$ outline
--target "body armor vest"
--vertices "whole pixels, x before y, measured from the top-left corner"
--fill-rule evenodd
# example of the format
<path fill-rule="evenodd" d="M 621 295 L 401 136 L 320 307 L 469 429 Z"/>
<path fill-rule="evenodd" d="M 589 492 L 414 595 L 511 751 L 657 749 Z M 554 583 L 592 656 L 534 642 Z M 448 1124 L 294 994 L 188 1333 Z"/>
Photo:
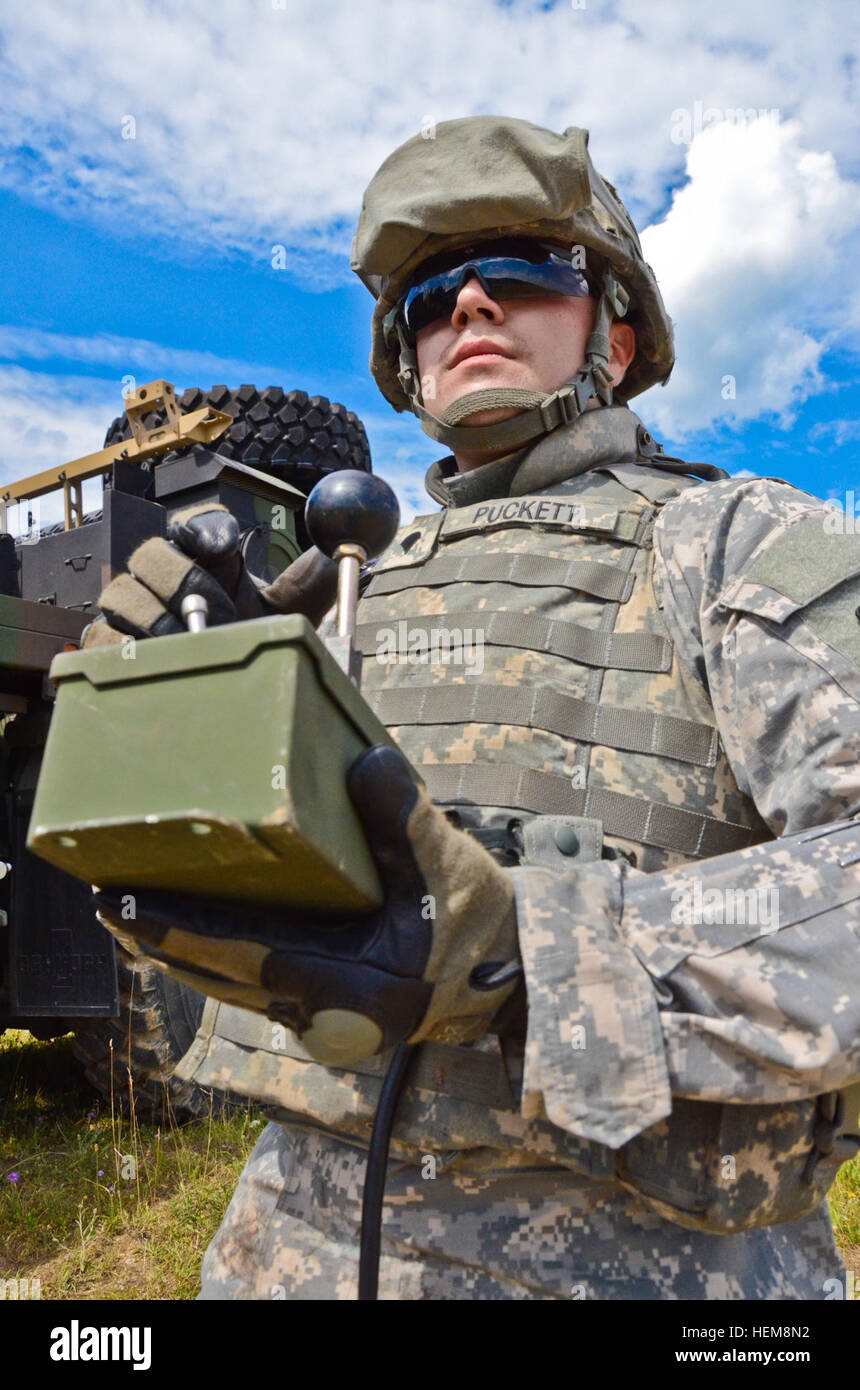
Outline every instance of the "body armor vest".
<path fill-rule="evenodd" d="M 662 618 L 654 586 L 653 528 L 661 507 L 698 481 L 679 460 L 648 459 L 621 456 L 535 490 L 516 492 L 521 469 L 507 493 L 417 518 L 402 530 L 377 564 L 358 608 L 356 642 L 363 654 L 362 693 L 425 781 L 431 797 L 505 864 L 530 863 L 564 871 L 581 860 L 622 855 L 647 873 L 774 838 L 733 777 L 704 685 L 682 662 Z M 786 1129 L 781 1107 L 728 1107 L 675 1100 L 672 1128 L 664 1121 L 617 1152 L 520 1113 L 516 1060 L 493 1034 L 473 1046 L 423 1043 L 397 1107 L 391 1152 L 415 1163 L 430 1151 L 463 1170 L 495 1173 L 519 1167 L 563 1166 L 591 1179 L 629 1185 L 675 1221 L 721 1231 L 796 1217 L 761 1199 L 755 1220 L 714 1215 L 713 1184 L 704 1183 L 707 1150 L 724 1143 L 726 1112 L 735 1110 L 732 1153 L 763 1142 L 772 1112 L 780 1111 L 782 1146 L 797 1165 L 809 1151 L 815 1102 Z M 366 1145 L 390 1054 L 346 1071 L 323 1067 L 280 1025 L 210 999 L 198 1036 L 176 1075 L 252 1097 L 281 1120 L 319 1127 Z M 802 1209 L 813 1210 L 822 1193 L 817 1184 Z"/>
<path fill-rule="evenodd" d="M 750 800 L 739 791 L 719 739 L 710 702 L 693 674 L 683 667 L 663 622 L 654 592 L 652 534 L 659 507 L 695 480 L 675 479 L 633 463 L 581 475 L 534 495 L 498 498 L 418 519 L 400 535 L 377 567 L 359 609 L 357 641 L 364 655 L 363 694 L 423 777 L 433 801 L 455 810 L 465 827 L 512 833 L 514 853 L 518 824 L 540 815 L 600 821 L 604 846 L 647 872 L 745 847 L 771 836 Z"/>

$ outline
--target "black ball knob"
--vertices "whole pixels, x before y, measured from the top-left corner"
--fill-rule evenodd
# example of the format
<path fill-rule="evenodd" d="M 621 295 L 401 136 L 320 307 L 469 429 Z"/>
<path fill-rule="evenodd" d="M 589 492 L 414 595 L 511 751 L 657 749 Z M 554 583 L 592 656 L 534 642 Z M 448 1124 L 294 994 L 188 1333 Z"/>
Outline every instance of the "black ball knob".
<path fill-rule="evenodd" d="M 376 557 L 390 544 L 398 529 L 400 518 L 399 506 L 395 493 L 382 478 L 359 470 L 338 470 L 319 481 L 309 495 L 305 510 L 305 523 L 312 541 L 327 556 L 332 557 L 339 545 L 349 542 L 360 545 L 369 559 Z"/>

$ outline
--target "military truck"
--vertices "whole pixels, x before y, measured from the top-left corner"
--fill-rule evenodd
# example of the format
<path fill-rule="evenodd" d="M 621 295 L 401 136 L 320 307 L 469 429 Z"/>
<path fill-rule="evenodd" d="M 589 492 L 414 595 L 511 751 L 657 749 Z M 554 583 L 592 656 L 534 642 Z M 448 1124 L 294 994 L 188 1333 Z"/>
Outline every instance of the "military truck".
<path fill-rule="evenodd" d="M 306 496 L 321 477 L 343 468 L 372 471 L 364 426 L 351 411 L 323 397 L 274 387 L 191 389 L 178 400 L 170 383 L 159 379 L 126 395 L 124 413 L 110 424 L 102 451 L 0 488 L 0 769 L 4 778 L 0 818 L 0 1028 L 24 1028 L 43 1039 L 74 1032 L 73 1049 L 88 1078 L 101 1094 L 142 1113 L 158 1111 L 168 1098 L 178 1113 L 206 1112 L 214 1098 L 170 1077 L 174 1065 L 192 1042 L 205 1002 L 202 995 L 128 956 L 95 918 L 90 888 L 27 851 L 26 836 L 54 695 L 48 671 L 55 653 L 79 646 L 86 626 L 98 615 L 98 594 L 144 539 L 164 535 L 172 513 L 199 501 L 220 501 L 239 519 L 244 560 L 251 571 L 269 583 L 310 544 L 302 518 Z M 62 492 L 63 521 L 43 528 L 37 521 L 40 498 Z M 102 507 L 85 515 L 82 502 L 84 481 L 102 478 Z M 16 505 L 28 514 L 22 535 L 7 530 L 8 509 Z"/>

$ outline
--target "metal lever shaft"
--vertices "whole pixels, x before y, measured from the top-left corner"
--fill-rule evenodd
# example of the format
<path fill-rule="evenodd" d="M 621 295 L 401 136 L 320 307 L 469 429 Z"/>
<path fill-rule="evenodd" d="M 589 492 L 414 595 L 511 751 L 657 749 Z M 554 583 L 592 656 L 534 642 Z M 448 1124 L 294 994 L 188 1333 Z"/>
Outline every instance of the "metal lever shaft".
<path fill-rule="evenodd" d="M 190 594 L 182 599 L 180 608 L 181 614 L 190 632 L 197 632 L 205 630 L 207 626 L 208 611 L 208 604 L 205 598 L 200 594 Z"/>

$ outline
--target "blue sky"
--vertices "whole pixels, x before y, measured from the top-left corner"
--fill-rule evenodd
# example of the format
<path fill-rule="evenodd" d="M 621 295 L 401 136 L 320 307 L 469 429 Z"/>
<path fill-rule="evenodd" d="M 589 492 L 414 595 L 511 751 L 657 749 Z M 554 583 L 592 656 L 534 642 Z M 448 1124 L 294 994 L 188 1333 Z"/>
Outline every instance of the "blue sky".
<path fill-rule="evenodd" d="M 824 497 L 858 493 L 860 287 L 855 257 L 859 219 L 856 67 L 858 7 L 844 0 L 727 2 L 710 16 L 680 3 L 633 3 L 542 4 L 485 0 L 371 0 L 357 12 L 340 0 L 189 0 L 185 3 L 93 0 L 79 14 L 52 0 L 37 0 L 6 19 L 0 42 L 0 235 L 6 253 L 0 266 L 0 476 L 5 482 L 96 448 L 121 403 L 122 378 L 167 377 L 177 385 L 276 384 L 338 398 L 365 419 L 376 470 L 394 482 L 406 511 L 432 509 L 422 490 L 423 471 L 439 451 L 410 416 L 396 416 L 377 392 L 368 370 L 370 295 L 348 271 L 349 244 L 364 186 L 387 152 L 421 129 L 455 116 L 501 110 L 553 128 L 584 124 L 595 163 L 618 187 L 635 218 L 676 327 L 678 363 L 671 382 L 632 403 L 672 453 L 781 477 Z M 287 269 L 271 268 L 275 244 L 287 247 Z"/>

